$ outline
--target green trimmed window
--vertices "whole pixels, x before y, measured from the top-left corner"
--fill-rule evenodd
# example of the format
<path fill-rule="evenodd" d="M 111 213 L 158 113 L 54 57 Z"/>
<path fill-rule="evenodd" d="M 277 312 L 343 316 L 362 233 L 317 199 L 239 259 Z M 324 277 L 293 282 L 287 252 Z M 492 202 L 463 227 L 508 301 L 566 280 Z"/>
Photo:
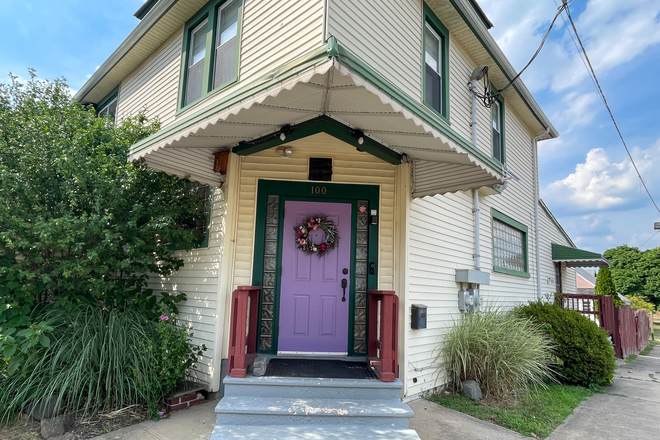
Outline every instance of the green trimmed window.
<path fill-rule="evenodd" d="M 118 93 L 119 89 L 117 87 L 104 98 L 95 106 L 97 113 L 98 117 L 108 117 L 114 120 L 116 115 L 118 102 Z"/>
<path fill-rule="evenodd" d="M 504 124 L 505 120 L 504 111 L 504 102 L 501 96 L 498 96 L 496 100 L 491 107 L 491 117 L 492 139 L 492 157 L 502 163 L 505 163 L 505 153 L 504 130 Z"/>
<path fill-rule="evenodd" d="M 185 107 L 204 98 L 212 92 L 223 88 L 238 80 L 238 69 L 240 25 L 242 0 L 212 0 L 187 23 L 185 28 L 183 50 L 183 66 L 181 78 L 180 97 L 180 107 Z"/>
<path fill-rule="evenodd" d="M 196 248 L 208 247 L 209 237 L 209 231 L 213 192 L 211 187 L 197 182 L 188 181 L 185 185 L 185 197 L 194 201 L 195 209 L 186 216 L 179 220 L 178 224 L 180 228 L 193 231 L 196 237 L 195 244 Z"/>
<path fill-rule="evenodd" d="M 423 100 L 425 105 L 430 108 L 440 116 L 446 119 L 448 118 L 449 101 L 448 90 L 448 57 L 449 49 L 448 30 L 425 3 L 424 11 L 423 51 L 424 57 L 423 88 Z"/>
<path fill-rule="evenodd" d="M 493 209 L 492 214 L 493 257 L 493 271 L 518 276 L 529 277 L 527 244 L 528 228 L 523 224 Z"/>

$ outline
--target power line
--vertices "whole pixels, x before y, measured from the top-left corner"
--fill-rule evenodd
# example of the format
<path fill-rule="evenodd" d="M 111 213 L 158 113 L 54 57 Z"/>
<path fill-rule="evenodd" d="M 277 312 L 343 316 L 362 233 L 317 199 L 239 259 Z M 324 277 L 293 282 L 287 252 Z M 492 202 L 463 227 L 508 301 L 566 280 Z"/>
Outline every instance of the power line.
<path fill-rule="evenodd" d="M 611 110 L 604 94 L 592 65 L 590 61 L 585 48 L 578 33 L 576 26 L 573 20 L 566 0 L 563 0 L 563 5 L 572 27 L 578 42 L 581 48 L 588 65 L 588 69 L 596 86 L 602 100 L 609 114 L 619 136 L 634 168 L 647 194 L 658 212 L 660 213 L 660 209 L 655 201 L 642 177 L 626 143 L 621 131 Z"/>
<path fill-rule="evenodd" d="M 638 247 L 640 248 L 642 247 L 654 238 L 660 231 L 656 231 L 652 236 L 641 245 Z"/>

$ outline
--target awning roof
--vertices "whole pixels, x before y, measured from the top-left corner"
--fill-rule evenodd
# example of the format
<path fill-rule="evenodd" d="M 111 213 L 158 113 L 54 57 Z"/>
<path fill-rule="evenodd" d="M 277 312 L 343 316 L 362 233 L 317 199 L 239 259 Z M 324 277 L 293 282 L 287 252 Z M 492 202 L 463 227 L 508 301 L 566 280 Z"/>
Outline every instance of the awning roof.
<path fill-rule="evenodd" d="M 608 261 L 600 254 L 575 248 L 552 243 L 552 258 L 553 262 L 559 262 L 564 263 L 568 267 L 605 267 L 610 265 Z"/>
<path fill-rule="evenodd" d="M 405 154 L 413 163 L 415 173 L 413 195 L 419 197 L 493 185 L 502 182 L 503 165 L 472 145 L 422 105 L 411 100 L 337 44 L 332 38 L 324 47 L 296 61 L 280 67 L 262 78 L 207 106 L 183 116 L 174 123 L 135 145 L 131 150 L 132 159 L 144 158 L 154 169 L 191 178 L 207 184 L 219 184 L 219 177 L 212 172 L 213 152 L 234 148 L 238 154 L 241 149 L 279 131 L 282 126 L 291 125 L 294 131 L 308 121 L 321 117 L 329 118 L 349 128 L 362 130 L 369 139 L 396 155 Z"/>

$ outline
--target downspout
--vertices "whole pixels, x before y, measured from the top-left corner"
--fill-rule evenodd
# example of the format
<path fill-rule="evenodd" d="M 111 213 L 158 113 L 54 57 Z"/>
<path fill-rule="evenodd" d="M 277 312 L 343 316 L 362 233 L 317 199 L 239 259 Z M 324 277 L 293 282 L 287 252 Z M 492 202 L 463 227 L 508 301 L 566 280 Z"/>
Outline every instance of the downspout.
<path fill-rule="evenodd" d="M 474 261 L 476 271 L 481 269 L 480 254 L 480 210 L 479 193 L 477 188 L 473 188 L 473 210 L 475 226 L 474 230 L 475 236 L 474 240 L 475 246 Z M 476 94 L 477 80 L 473 78 L 471 82 L 472 100 L 472 118 L 471 122 L 472 136 L 472 142 L 475 148 L 477 148 L 477 109 Z"/>
<path fill-rule="evenodd" d="M 541 282 L 540 241 L 539 210 L 539 176 L 538 153 L 537 141 L 548 134 L 550 130 L 549 126 L 543 133 L 533 138 L 532 147 L 533 147 L 534 163 L 534 202 L 535 224 L 535 237 L 536 259 L 537 296 L 540 301 L 542 299 Z"/>

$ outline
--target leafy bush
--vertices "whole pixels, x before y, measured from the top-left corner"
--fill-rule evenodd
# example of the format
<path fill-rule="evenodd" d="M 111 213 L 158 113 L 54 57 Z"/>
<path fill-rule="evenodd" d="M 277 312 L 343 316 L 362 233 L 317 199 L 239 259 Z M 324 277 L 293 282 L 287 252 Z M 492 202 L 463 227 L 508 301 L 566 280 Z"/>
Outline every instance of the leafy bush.
<path fill-rule="evenodd" d="M 599 269 L 597 276 L 595 287 L 595 295 L 607 295 L 612 296 L 614 305 L 616 307 L 623 305 L 623 301 L 619 297 L 614 283 L 611 275 L 610 268 L 606 266 Z"/>
<path fill-rule="evenodd" d="M 150 350 L 152 354 L 152 367 L 156 373 L 160 384 L 160 394 L 166 395 L 187 378 L 191 368 L 195 366 L 197 359 L 206 350 L 206 346 L 199 347 L 191 344 L 189 332 L 184 328 L 176 326 L 173 319 L 166 315 L 161 315 L 155 330 L 156 334 L 150 343 Z"/>
<path fill-rule="evenodd" d="M 561 360 L 558 370 L 560 380 L 566 384 L 590 387 L 594 385 L 605 385 L 611 381 L 615 368 L 614 351 L 608 339 L 608 332 L 601 328 L 578 312 L 566 309 L 554 304 L 535 302 L 517 308 L 516 313 L 520 316 L 527 318 L 544 327 L 555 344 L 555 355 Z"/>
<path fill-rule="evenodd" d="M 148 404 L 152 412 L 156 411 L 157 404 L 171 385 L 185 379 L 186 369 L 194 365 L 193 356 L 200 351 L 190 344 L 185 330 L 178 330 L 172 325 L 166 330 L 157 331 L 158 325 L 132 310 L 121 311 L 82 306 L 68 312 L 55 308 L 45 314 L 44 319 L 53 329 L 49 337 L 51 344 L 37 346 L 15 374 L 0 379 L 0 419 L 7 421 L 43 398 L 58 397 L 58 405 L 66 411 L 81 411 L 85 414 L 90 414 L 103 410 L 116 410 L 135 404 Z M 176 352 L 156 357 L 155 347 L 172 347 Z M 163 377 L 160 369 L 164 364 L 168 373 Z M 175 364 L 181 367 L 174 371 L 166 366 Z"/>
<path fill-rule="evenodd" d="M 553 362 L 551 339 L 534 323 L 513 313 L 490 309 L 463 316 L 460 322 L 456 322 L 446 335 L 438 357 L 443 360 L 448 379 L 457 387 L 465 380 L 474 380 L 479 383 L 484 395 L 498 398 L 523 391 L 529 384 L 543 384 L 553 378 L 552 366 Z"/>
<path fill-rule="evenodd" d="M 117 123 L 107 118 L 99 118 L 93 110 L 74 101 L 65 82 L 59 79 L 53 82 L 39 80 L 31 70 L 31 79 L 23 84 L 13 76 L 9 84 L 0 83 L 0 226 L 0 328 L 27 329 L 31 324 L 30 315 L 39 304 L 52 303 L 68 308 L 81 302 L 113 308 L 133 308 L 153 319 L 158 318 L 159 302 L 155 293 L 147 288 L 147 272 L 167 276 L 182 266 L 182 260 L 168 244 L 177 243 L 180 248 L 189 249 L 196 239 L 194 232 L 180 227 L 181 221 L 189 217 L 199 203 L 189 198 L 185 180 L 151 170 L 143 162 L 127 162 L 130 146 L 158 130 L 158 122 L 149 121 L 141 114 Z M 182 298 L 164 295 L 164 301 L 173 305 Z"/>

